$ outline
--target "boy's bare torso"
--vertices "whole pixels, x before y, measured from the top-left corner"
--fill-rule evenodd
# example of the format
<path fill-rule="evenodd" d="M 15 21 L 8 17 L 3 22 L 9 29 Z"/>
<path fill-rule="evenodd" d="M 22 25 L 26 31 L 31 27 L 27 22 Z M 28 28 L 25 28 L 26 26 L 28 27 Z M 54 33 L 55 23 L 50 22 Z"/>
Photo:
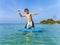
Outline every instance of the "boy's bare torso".
<path fill-rule="evenodd" d="M 31 14 L 32 15 L 31 13 L 27 14 L 24 14 L 27 19 L 28 22 L 31 22 L 32 20 Z"/>

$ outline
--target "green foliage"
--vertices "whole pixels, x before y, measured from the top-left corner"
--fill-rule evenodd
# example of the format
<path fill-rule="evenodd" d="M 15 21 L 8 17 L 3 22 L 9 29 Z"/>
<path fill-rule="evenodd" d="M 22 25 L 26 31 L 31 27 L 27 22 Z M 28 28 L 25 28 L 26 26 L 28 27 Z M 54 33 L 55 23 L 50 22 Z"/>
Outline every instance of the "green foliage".
<path fill-rule="evenodd" d="M 59 24 L 60 24 L 60 20 L 59 20 L 57 21 L 55 22 Z"/>
<path fill-rule="evenodd" d="M 54 23 L 60 24 L 60 20 L 56 21 L 52 19 L 46 19 L 48 20 L 43 20 L 39 23 L 42 24 L 56 24 Z"/>

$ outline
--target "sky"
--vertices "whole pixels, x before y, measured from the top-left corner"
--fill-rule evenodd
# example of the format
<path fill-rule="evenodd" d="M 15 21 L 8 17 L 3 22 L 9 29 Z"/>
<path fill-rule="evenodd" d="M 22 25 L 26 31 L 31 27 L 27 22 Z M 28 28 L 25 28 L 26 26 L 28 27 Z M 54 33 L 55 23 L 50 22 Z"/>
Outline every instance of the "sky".
<path fill-rule="evenodd" d="M 24 17 L 25 18 L 20 18 L 18 14 L 17 15 L 17 10 L 20 9 L 21 13 L 24 14 L 24 9 L 27 8 L 31 11 L 29 12 L 39 12 L 41 13 L 37 15 L 33 15 L 33 18 L 34 22 L 40 22 L 42 20 L 46 20 L 51 18 L 55 20 L 60 20 L 60 0 L 0 0 L 0 23 L 26 23 L 27 21 L 28 20 Z"/>

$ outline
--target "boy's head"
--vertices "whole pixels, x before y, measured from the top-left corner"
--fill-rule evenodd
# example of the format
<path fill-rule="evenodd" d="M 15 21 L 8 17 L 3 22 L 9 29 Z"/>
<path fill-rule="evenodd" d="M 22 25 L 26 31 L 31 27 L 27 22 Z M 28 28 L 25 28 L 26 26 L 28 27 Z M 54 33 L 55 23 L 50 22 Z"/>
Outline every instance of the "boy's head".
<path fill-rule="evenodd" d="M 24 12 L 28 14 L 29 13 L 29 9 L 27 7 L 26 9 L 25 7 Z"/>

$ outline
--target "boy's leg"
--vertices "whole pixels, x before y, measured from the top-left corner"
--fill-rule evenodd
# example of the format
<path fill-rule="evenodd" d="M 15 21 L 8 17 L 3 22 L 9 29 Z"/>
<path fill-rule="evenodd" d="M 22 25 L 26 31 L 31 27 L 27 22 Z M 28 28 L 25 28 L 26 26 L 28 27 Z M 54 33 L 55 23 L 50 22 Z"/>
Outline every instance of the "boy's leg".
<path fill-rule="evenodd" d="M 29 28 L 29 24 L 28 22 L 25 26 L 25 29 L 28 29 Z"/>
<path fill-rule="evenodd" d="M 32 28 L 35 28 L 34 23 L 32 20 Z"/>
<path fill-rule="evenodd" d="M 25 29 L 27 29 L 27 23 L 25 26 Z"/>

